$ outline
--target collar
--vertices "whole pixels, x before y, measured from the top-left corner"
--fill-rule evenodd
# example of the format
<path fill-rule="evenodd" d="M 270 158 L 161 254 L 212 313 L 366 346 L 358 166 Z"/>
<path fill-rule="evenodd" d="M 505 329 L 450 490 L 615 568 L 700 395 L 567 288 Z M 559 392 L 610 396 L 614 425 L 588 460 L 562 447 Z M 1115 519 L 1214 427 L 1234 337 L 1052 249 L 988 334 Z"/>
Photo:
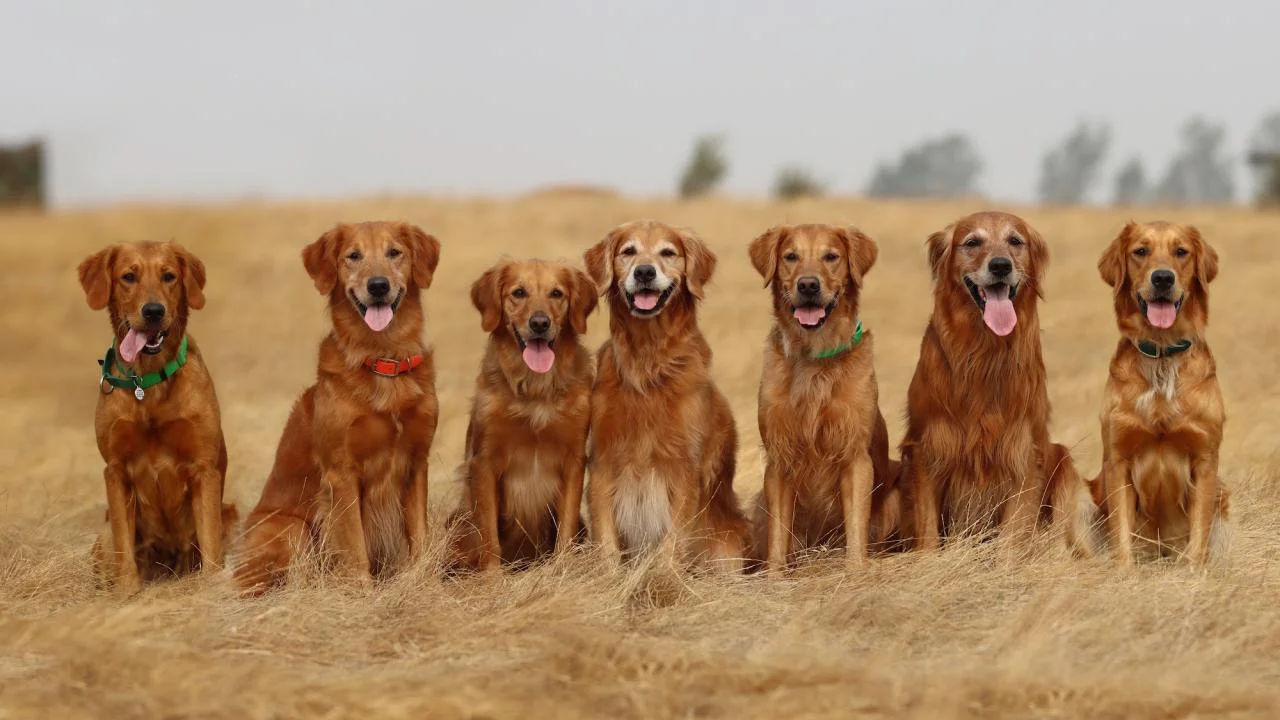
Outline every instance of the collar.
<path fill-rule="evenodd" d="M 1183 339 L 1168 346 L 1162 347 L 1149 340 L 1138 340 L 1133 343 L 1141 355 L 1151 359 L 1156 359 L 1173 356 L 1189 350 L 1193 344 L 1192 339 Z"/>
<path fill-rule="evenodd" d="M 844 353 L 857 347 L 863 339 L 864 331 L 862 322 L 859 318 L 853 334 L 848 342 L 835 348 L 819 352 L 813 354 L 813 359 L 825 359 L 834 357 Z"/>
<path fill-rule="evenodd" d="M 424 361 L 424 356 L 420 354 L 410 356 L 404 361 L 388 358 L 377 358 L 364 360 L 363 365 L 376 375 L 386 377 L 393 377 L 405 374 L 420 366 Z"/>
<path fill-rule="evenodd" d="M 184 334 L 175 358 L 163 366 L 160 370 L 139 376 L 118 364 L 115 342 L 109 347 L 103 359 L 99 361 L 101 369 L 100 389 L 107 395 L 115 388 L 132 389 L 137 400 L 142 401 L 145 397 L 145 389 L 152 387 L 172 377 L 185 365 L 187 360 L 188 339 Z M 113 369 L 122 373 L 123 377 L 112 374 Z"/>

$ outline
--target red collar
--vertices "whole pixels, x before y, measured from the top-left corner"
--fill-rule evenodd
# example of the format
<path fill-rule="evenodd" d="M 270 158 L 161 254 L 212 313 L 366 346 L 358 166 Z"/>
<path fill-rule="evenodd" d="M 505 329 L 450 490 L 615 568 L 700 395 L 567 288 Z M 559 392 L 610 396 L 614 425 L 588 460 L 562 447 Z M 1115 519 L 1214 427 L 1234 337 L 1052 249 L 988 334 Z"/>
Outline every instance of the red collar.
<path fill-rule="evenodd" d="M 419 354 L 410 356 L 403 361 L 387 358 L 366 359 L 363 364 L 374 374 L 379 376 L 392 377 L 408 373 L 422 364 L 425 356 Z"/>

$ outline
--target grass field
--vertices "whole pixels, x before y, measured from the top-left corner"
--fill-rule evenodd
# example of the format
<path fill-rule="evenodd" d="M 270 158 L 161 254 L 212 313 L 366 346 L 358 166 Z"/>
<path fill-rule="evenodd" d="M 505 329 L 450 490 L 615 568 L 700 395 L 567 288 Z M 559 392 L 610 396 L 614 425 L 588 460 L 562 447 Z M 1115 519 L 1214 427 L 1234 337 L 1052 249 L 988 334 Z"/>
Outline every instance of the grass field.
<path fill-rule="evenodd" d="M 688 578 L 659 561 L 611 577 L 590 553 L 523 574 L 443 583 L 433 562 L 361 594 L 312 578 L 257 601 L 236 599 L 227 576 L 159 583 L 126 602 L 94 588 L 86 555 L 103 518 L 105 494 L 92 425 L 97 365 L 110 336 L 106 315 L 88 310 L 74 273 L 78 261 L 107 242 L 175 237 L 206 261 L 208 306 L 191 323 L 216 380 L 230 453 L 228 493 L 246 513 L 257 499 L 292 399 L 314 376 L 313 362 L 326 317 L 298 256 L 301 248 L 336 221 L 383 218 L 415 221 L 442 239 L 444 256 L 427 301 L 443 416 L 432 455 L 431 510 L 436 527 L 457 496 L 450 476 L 461 455 L 467 407 L 484 338 L 466 293 L 471 281 L 502 253 L 581 259 L 581 252 L 619 222 L 645 215 L 695 227 L 721 257 L 700 321 L 715 353 L 714 375 L 732 403 L 741 436 L 737 488 L 744 503 L 762 484 L 755 398 L 769 303 L 745 252 L 748 241 L 775 222 L 812 220 L 854 223 L 880 242 L 880 261 L 868 276 L 863 318 L 875 332 L 881 402 L 896 446 L 906 394 L 931 302 L 923 239 L 974 206 L 829 200 L 786 204 L 722 200 L 680 203 L 565 194 L 510 200 L 386 200 L 216 207 L 125 207 L 73 213 L 0 215 L 0 679 L 0 718 L 535 717 L 1280 717 L 1280 521 L 1279 459 L 1280 305 L 1269 298 L 1279 264 L 1280 215 L 1237 209 L 1181 210 L 1162 217 L 1197 223 L 1221 254 L 1222 272 L 1213 286 L 1210 331 L 1229 414 L 1221 470 L 1231 489 L 1235 542 L 1226 563 L 1203 574 L 1166 563 L 1120 577 L 1105 560 L 1073 561 L 1043 542 L 1023 563 L 984 547 L 874 561 L 864 573 L 848 576 L 837 562 L 816 562 L 784 580 Z M 1041 313 L 1055 438 L 1072 446 L 1083 473 L 1093 476 L 1099 464 L 1098 413 L 1107 364 L 1117 338 L 1108 290 L 1094 269 L 1098 255 L 1129 215 L 1122 211 L 1016 208 L 1047 236 L 1052 255 Z M 588 338 L 593 347 L 607 332 L 607 317 L 597 312 Z"/>

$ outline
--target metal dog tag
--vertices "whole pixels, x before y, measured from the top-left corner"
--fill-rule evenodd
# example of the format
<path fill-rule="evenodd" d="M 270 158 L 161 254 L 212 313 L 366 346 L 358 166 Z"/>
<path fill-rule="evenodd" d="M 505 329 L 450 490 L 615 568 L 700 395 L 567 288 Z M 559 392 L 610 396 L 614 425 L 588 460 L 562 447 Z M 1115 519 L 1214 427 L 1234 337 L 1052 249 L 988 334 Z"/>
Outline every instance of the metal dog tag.
<path fill-rule="evenodd" d="M 142 401 L 145 397 L 145 393 L 142 387 L 136 387 L 134 393 L 135 397 L 138 401 Z"/>

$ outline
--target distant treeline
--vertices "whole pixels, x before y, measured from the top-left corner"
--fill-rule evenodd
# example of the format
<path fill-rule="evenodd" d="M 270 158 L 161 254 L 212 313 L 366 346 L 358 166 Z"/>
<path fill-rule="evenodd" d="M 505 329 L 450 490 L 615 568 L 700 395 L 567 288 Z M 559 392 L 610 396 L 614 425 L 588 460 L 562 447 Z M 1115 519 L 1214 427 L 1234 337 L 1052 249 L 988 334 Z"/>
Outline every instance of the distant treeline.
<path fill-rule="evenodd" d="M 45 189 L 45 167 L 46 155 L 43 141 L 34 141 L 25 144 L 8 146 L 0 145 L 0 206 L 31 206 L 43 208 L 46 200 Z"/>

